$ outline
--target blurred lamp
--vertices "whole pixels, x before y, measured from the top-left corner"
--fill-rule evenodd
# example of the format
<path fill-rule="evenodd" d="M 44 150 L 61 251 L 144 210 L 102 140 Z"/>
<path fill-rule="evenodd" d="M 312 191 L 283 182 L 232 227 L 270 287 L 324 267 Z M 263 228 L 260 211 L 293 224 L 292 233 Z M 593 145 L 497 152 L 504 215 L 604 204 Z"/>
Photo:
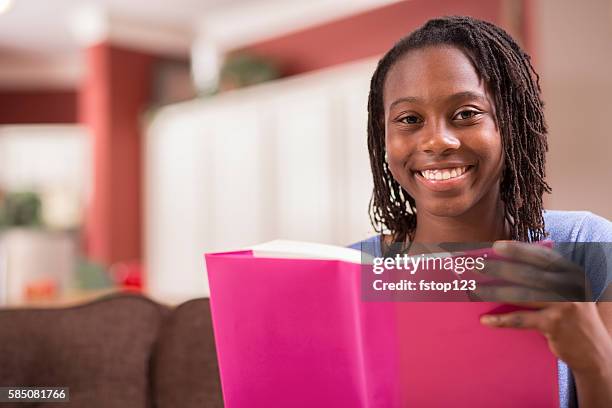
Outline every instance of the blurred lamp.
<path fill-rule="evenodd" d="M 219 83 L 219 73 L 221 66 L 219 52 L 214 42 L 203 38 L 200 38 L 193 43 L 191 51 L 192 71 L 192 76 L 195 84 L 200 94 L 211 94 L 216 91 Z"/>
<path fill-rule="evenodd" d="M 13 0 L 0 0 L 0 14 L 6 13 L 7 12 L 12 8 L 13 4 Z"/>
<path fill-rule="evenodd" d="M 110 30 L 108 14 L 106 10 L 101 4 L 89 2 L 85 2 L 75 7 L 74 7 L 67 17 L 67 23 L 75 39 L 83 46 L 88 46 L 102 41 L 106 39 Z"/>

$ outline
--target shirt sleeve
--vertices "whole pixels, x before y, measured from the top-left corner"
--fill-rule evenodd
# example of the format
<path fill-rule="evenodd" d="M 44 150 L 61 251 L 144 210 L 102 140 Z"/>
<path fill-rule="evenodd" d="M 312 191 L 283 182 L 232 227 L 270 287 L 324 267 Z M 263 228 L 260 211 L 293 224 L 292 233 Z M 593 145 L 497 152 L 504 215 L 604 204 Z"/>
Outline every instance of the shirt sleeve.
<path fill-rule="evenodd" d="M 606 300 L 612 302 L 612 290 L 609 288 L 612 283 L 612 222 L 602 217 L 589 212 L 585 215 L 580 228 L 577 239 L 580 245 L 584 245 L 585 263 L 584 261 L 585 271 L 590 280 L 594 301 L 600 301 Z"/>

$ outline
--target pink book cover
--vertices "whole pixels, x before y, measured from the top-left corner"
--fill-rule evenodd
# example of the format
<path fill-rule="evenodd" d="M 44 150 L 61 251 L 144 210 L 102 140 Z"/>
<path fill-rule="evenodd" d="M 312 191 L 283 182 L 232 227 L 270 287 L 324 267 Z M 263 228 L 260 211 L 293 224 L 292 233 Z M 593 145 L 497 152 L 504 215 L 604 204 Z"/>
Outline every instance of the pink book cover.
<path fill-rule="evenodd" d="M 533 331 L 488 328 L 479 323 L 480 316 L 485 313 L 511 311 L 511 307 L 487 302 L 385 302 L 363 301 L 361 294 L 362 266 L 358 263 L 338 260 L 261 257 L 247 251 L 206 254 L 212 317 L 225 407 L 558 407 L 557 361 L 550 351 L 543 336 Z"/>

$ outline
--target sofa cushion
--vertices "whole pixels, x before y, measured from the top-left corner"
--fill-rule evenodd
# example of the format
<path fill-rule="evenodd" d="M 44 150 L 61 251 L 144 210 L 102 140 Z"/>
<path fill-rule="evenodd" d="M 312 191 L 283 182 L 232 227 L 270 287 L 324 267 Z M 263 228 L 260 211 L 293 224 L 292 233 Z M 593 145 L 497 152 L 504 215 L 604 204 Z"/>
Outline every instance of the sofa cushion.
<path fill-rule="evenodd" d="M 70 388 L 70 406 L 95 408 L 130 407 L 151 407 L 149 378 L 150 366 L 150 357 L 167 309 L 139 295 L 129 294 L 116 294 L 87 304 L 68 308 L 46 309 L 20 309 L 0 310 L 0 385 L 5 386 L 65 386 Z M 18 403 L 14 407 L 40 406 L 35 403 Z M 48 403 L 43 406 L 68 406 L 60 403 L 55 404 Z"/>
<path fill-rule="evenodd" d="M 154 357 L 153 372 L 153 395 L 155 406 L 159 408 L 210 408 L 223 407 L 223 403 L 211 319 L 209 299 L 194 299 L 179 306 L 167 317 L 159 337 Z"/>

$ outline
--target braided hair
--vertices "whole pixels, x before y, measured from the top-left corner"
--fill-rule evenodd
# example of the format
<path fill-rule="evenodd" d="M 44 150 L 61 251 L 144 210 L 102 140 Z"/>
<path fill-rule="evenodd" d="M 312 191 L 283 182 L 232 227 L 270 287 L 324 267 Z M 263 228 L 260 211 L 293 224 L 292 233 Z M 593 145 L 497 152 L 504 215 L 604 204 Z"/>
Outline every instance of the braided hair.
<path fill-rule="evenodd" d="M 547 133 L 538 75 L 531 64 L 530 58 L 504 30 L 490 23 L 469 17 L 453 16 L 430 20 L 421 27 L 399 41 L 380 60 L 372 78 L 368 102 L 368 144 L 374 187 L 369 206 L 370 221 L 378 233 L 391 232 L 394 243 L 413 239 L 417 224 L 415 200 L 399 184 L 392 176 L 386 161 L 383 92 L 386 76 L 393 65 L 409 51 L 429 46 L 446 45 L 457 47 L 465 53 L 492 92 L 496 108 L 495 119 L 501 135 L 504 156 L 506 165 L 501 178 L 500 193 L 511 228 L 512 240 L 535 241 L 545 238 L 542 197 L 544 192 L 552 191 L 545 180 L 545 154 L 548 149 L 546 137 Z"/>

